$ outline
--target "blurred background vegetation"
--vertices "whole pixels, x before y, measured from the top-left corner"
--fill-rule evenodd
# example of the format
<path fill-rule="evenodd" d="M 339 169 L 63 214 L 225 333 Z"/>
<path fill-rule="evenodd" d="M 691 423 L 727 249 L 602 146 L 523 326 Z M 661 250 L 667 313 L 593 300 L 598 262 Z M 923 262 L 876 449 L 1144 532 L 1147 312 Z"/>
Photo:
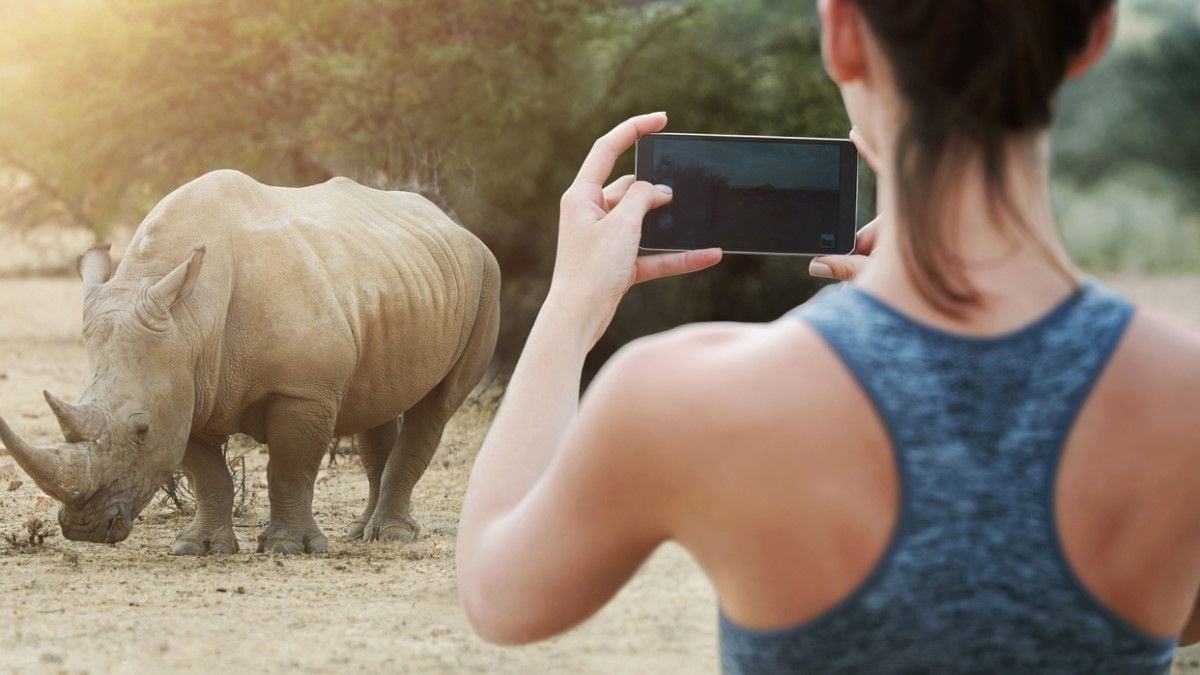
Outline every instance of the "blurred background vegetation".
<path fill-rule="evenodd" d="M 503 355 L 511 358 L 523 340 L 552 267 L 558 199 L 594 138 L 631 113 L 668 110 L 674 131 L 845 137 L 850 127 L 836 91 L 822 70 L 814 2 L 793 0 L 149 0 L 0 0 L 0 229 L 76 228 L 106 238 L 134 226 L 156 201 L 183 182 L 214 168 L 237 168 L 270 185 L 305 185 L 343 174 L 371 186 L 424 192 L 486 241 L 500 260 L 505 274 Z M 1121 0 L 1120 34 L 1113 51 L 1097 70 L 1063 92 L 1056 132 L 1055 180 L 1062 228 L 1073 253 L 1091 272 L 1200 273 L 1200 124 L 1200 4 L 1193 0 Z M 803 259 L 732 257 L 715 270 L 634 290 L 594 358 L 601 359 L 633 337 L 689 321 L 711 319 L 770 320 L 803 300 L 814 290 Z M 864 180 L 861 221 L 871 215 L 873 184 Z"/>

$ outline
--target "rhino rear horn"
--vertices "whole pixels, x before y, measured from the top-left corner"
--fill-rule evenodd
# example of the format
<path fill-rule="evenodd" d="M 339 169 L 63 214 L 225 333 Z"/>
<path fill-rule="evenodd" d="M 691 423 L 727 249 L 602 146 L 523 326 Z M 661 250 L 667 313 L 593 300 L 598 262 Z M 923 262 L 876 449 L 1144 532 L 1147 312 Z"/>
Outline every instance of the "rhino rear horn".
<path fill-rule="evenodd" d="M 190 258 L 165 276 L 147 290 L 144 301 L 139 308 L 139 315 L 146 324 L 156 330 L 163 330 L 169 318 L 170 310 L 189 295 L 194 287 L 201 268 L 206 251 L 206 247 L 202 245 L 194 248 Z"/>
<path fill-rule="evenodd" d="M 95 443 L 61 443 L 44 446 L 36 446 L 27 442 L 13 431 L 0 416 L 0 439 L 17 462 L 37 485 L 49 495 L 65 503 L 76 502 L 91 495 L 96 489 L 92 469 L 92 454 L 95 448 Z"/>
<path fill-rule="evenodd" d="M 66 441 L 72 443 L 98 440 L 104 431 L 106 421 L 103 414 L 95 405 L 71 405 L 59 399 L 49 392 L 43 391 L 44 397 L 58 420 Z"/>

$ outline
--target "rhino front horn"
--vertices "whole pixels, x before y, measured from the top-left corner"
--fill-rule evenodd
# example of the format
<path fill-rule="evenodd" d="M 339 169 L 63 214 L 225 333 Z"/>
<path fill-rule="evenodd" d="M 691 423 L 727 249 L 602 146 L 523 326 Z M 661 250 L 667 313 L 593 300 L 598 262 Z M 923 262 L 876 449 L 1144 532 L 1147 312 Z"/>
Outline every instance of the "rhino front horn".
<path fill-rule="evenodd" d="M 16 461 L 41 489 L 51 496 L 65 503 L 75 502 L 88 496 L 94 491 L 92 472 L 92 443 L 61 443 L 48 446 L 36 446 L 26 442 L 9 427 L 4 419 L 0 416 L 0 439 L 8 449 Z"/>
<path fill-rule="evenodd" d="M 59 399 L 49 392 L 43 391 L 44 397 L 58 420 L 66 441 L 73 443 L 98 440 L 104 430 L 105 420 L 103 414 L 97 407 L 90 405 L 71 405 Z"/>

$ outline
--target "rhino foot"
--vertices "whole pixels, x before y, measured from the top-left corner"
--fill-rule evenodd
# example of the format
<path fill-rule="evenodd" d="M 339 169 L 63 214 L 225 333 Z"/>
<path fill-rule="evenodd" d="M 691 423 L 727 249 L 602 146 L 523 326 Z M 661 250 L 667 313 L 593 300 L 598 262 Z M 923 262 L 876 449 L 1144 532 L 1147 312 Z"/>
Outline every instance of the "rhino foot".
<path fill-rule="evenodd" d="M 402 516 L 376 520 L 374 516 L 364 527 L 362 538 L 366 541 L 396 542 L 408 543 L 417 539 L 420 534 L 420 527 L 414 520 L 407 516 Z"/>
<path fill-rule="evenodd" d="M 277 526 L 270 522 L 258 538 L 258 553 L 271 553 L 285 555 L 293 555 L 309 553 L 325 553 L 328 548 L 328 539 L 314 526 L 312 530 L 301 534 L 297 534 L 285 526 Z"/>
<path fill-rule="evenodd" d="M 363 539 L 365 530 L 367 525 L 367 522 L 363 520 L 354 520 L 346 528 L 345 533 L 347 537 L 352 540 Z"/>
<path fill-rule="evenodd" d="M 209 532 L 198 532 L 189 526 L 180 533 L 170 548 L 171 555 L 182 556 L 200 556 L 208 554 L 233 554 L 239 551 L 237 540 L 231 527 L 223 526 Z"/>

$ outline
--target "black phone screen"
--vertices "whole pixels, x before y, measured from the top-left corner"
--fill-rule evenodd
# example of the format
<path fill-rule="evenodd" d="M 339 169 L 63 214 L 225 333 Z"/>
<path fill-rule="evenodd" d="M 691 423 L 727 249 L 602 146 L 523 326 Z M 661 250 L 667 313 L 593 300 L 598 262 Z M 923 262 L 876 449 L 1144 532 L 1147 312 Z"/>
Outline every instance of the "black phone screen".
<path fill-rule="evenodd" d="M 657 250 L 685 250 L 719 247 L 730 253 L 768 253 L 814 255 L 852 252 L 854 247 L 857 192 L 857 151 L 849 140 L 671 134 L 652 134 L 637 141 L 637 179 L 670 186 L 675 194 L 671 204 L 651 212 L 644 221 L 641 248 Z"/>

